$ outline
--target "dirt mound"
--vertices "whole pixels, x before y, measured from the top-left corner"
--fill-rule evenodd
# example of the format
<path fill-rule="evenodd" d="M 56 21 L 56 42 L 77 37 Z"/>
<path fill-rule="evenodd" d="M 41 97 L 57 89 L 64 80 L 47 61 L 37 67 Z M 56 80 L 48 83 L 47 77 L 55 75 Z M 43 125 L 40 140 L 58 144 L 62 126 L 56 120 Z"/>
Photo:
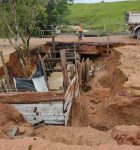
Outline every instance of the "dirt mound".
<path fill-rule="evenodd" d="M 6 140 L 0 139 L 0 149 L 3 150 L 7 149 L 14 150 L 45 150 L 45 149 L 50 150 L 82 150 L 139 150 L 140 148 L 140 147 L 131 146 L 125 145 L 120 146 L 113 144 L 106 144 L 98 146 L 83 146 L 71 145 L 67 145 L 60 143 L 53 143 L 49 141 L 41 139 L 42 138 L 26 138 L 22 139 L 8 140 Z"/>
<path fill-rule="evenodd" d="M 21 63 L 17 57 L 16 52 L 14 52 L 10 54 L 9 57 L 9 61 L 6 63 L 9 75 L 12 77 L 24 77 L 24 73 L 22 64 Z M 1 66 L 0 71 L 0 76 L 3 76 L 4 74 L 3 68 Z"/>
<path fill-rule="evenodd" d="M 132 125 L 133 126 L 117 126 L 113 128 L 112 135 L 114 139 L 116 139 L 118 144 L 123 144 L 136 145 L 140 145 L 140 127 Z"/>
<path fill-rule="evenodd" d="M 111 136 L 111 131 L 106 132 L 100 131 L 97 130 L 90 127 L 85 128 L 71 127 L 41 127 L 43 128 L 36 129 L 34 133 L 34 136 L 38 136 L 39 137 L 53 142 L 62 143 L 70 145 L 81 145 L 90 146 L 102 144 L 107 143 L 111 143 L 115 142 Z"/>
<path fill-rule="evenodd" d="M 113 144 L 103 144 L 105 145 L 101 145 L 96 149 L 94 150 L 139 150 L 140 148 L 140 147 L 136 146 L 132 146 L 124 145 L 121 146 Z"/>
<path fill-rule="evenodd" d="M 11 54 L 10 54 L 9 58 L 9 62 L 7 64 L 8 71 L 10 76 L 15 77 L 23 77 L 24 73 L 23 71 L 23 67 L 16 54 L 16 52 L 15 52 Z"/>
<path fill-rule="evenodd" d="M 8 140 L 2 140 L 1 138 L 0 143 L 0 149 L 3 150 L 11 148 L 9 149 L 12 150 L 22 150 L 20 149 L 25 150 L 42 150 L 40 149 L 46 150 L 44 149 L 51 150 L 79 150 L 92 150 L 92 147 L 87 146 L 83 146 L 67 145 L 60 143 L 53 143 L 49 141 L 38 138 L 26 138 L 22 139 Z"/>
<path fill-rule="evenodd" d="M 1 104 L 0 102 L 0 126 L 1 126 L 7 123 L 12 122 L 16 124 L 25 122 L 25 120 L 22 115 L 11 106 L 7 104 Z"/>
<path fill-rule="evenodd" d="M 140 75 L 139 77 L 140 71 L 139 67 L 140 61 L 140 56 L 139 47 L 135 46 L 129 46 L 125 46 L 113 49 L 110 58 L 99 58 L 94 60 L 93 64 L 96 68 L 96 66 L 108 66 L 106 67 L 100 67 L 96 72 L 96 69 L 94 73 L 94 77 L 90 80 L 88 84 L 92 89 L 86 93 L 82 93 L 80 98 L 80 102 L 79 106 L 74 104 L 73 108 L 77 115 L 75 117 L 73 114 L 73 122 L 74 126 L 76 121 L 80 126 L 90 126 L 97 129 L 102 130 L 108 130 L 113 127 L 117 125 L 140 125 L 140 85 Z M 109 81 L 111 85 L 108 89 L 100 85 L 100 79 L 103 76 L 111 77 Z M 103 80 L 103 83 L 106 82 L 106 80 Z M 79 109 L 79 112 L 75 111 Z M 79 122 L 77 121 L 79 118 Z"/>
<path fill-rule="evenodd" d="M 28 125 L 27 123 L 21 114 L 11 106 L 8 104 L 1 104 L 0 102 L 0 138 L 10 138 L 7 135 L 7 134 L 10 129 L 10 127 L 19 125 L 21 124 L 25 126 Z"/>
<path fill-rule="evenodd" d="M 99 83 L 105 88 L 109 88 L 111 85 L 111 81 L 109 76 L 103 76 L 99 79 Z"/>
<path fill-rule="evenodd" d="M 16 53 L 17 52 L 14 52 L 10 54 L 9 57 L 9 61 L 6 63 L 8 71 L 10 77 L 16 77 L 21 78 L 25 77 L 25 69 L 24 69 L 22 64 Z M 36 54 L 31 54 L 31 70 L 33 70 L 35 68 L 36 64 L 36 56 L 33 56 Z M 3 76 L 4 74 L 4 72 L 3 67 L 0 67 L 0 76 Z"/>

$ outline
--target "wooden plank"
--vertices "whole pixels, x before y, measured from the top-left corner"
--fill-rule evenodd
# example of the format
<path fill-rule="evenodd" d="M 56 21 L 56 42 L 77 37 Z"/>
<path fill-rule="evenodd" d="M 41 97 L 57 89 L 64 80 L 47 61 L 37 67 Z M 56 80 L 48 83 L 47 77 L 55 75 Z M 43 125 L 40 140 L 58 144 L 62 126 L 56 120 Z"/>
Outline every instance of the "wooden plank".
<path fill-rule="evenodd" d="M 8 90 L 4 81 L 1 81 L 2 92 L 8 92 Z"/>
<path fill-rule="evenodd" d="M 65 118 L 65 126 L 67 126 L 68 121 L 70 117 L 70 113 L 71 111 L 74 98 L 79 97 L 80 91 L 79 90 L 78 75 L 76 75 L 72 80 L 65 94 L 65 102 L 64 106 Z"/>
<path fill-rule="evenodd" d="M 40 60 L 43 71 L 44 77 L 49 91 L 49 86 L 47 77 L 45 64 L 44 61 L 40 55 L 39 56 L 39 60 Z"/>
<path fill-rule="evenodd" d="M 46 71 L 55 72 L 62 72 L 62 69 L 55 68 L 53 69 L 46 69 Z M 68 72 L 70 72 L 69 69 Z"/>
<path fill-rule="evenodd" d="M 55 30 L 53 30 L 52 33 L 52 50 L 55 51 Z"/>
<path fill-rule="evenodd" d="M 57 62 L 61 61 L 61 58 L 51 58 L 47 61 L 52 61 Z M 75 60 L 75 57 L 66 57 L 66 60 L 69 61 Z"/>
<path fill-rule="evenodd" d="M 52 69 L 52 64 L 50 63 L 52 63 L 48 55 L 48 54 L 47 52 L 45 56 L 47 63 L 48 69 Z"/>
<path fill-rule="evenodd" d="M 49 68 L 49 64 L 47 60 L 47 56 L 45 59 L 44 57 L 44 61 L 46 69 L 46 74 L 48 78 L 50 76 L 50 72 L 48 70 Z"/>
<path fill-rule="evenodd" d="M 79 63 L 78 65 L 78 69 L 79 81 L 79 85 L 81 89 L 82 87 L 82 67 L 83 63 Z"/>
<path fill-rule="evenodd" d="M 140 44 L 139 40 L 140 42 L 140 32 L 138 32 L 137 37 L 137 45 L 139 45 Z"/>
<path fill-rule="evenodd" d="M 64 101 L 64 97 L 63 93 L 57 92 L 44 92 L 46 93 L 42 92 L 44 93 L 40 92 L 39 93 L 37 92 L 24 92 L 20 93 L 14 92 L 13 93 L 5 94 L 0 94 L 0 103 L 16 104 L 31 104 L 44 102 L 59 101 Z"/>
<path fill-rule="evenodd" d="M 52 54 L 60 54 L 60 50 L 56 50 L 54 51 L 50 50 L 49 53 Z M 66 54 L 72 53 L 76 50 L 67 49 L 69 50 L 65 49 L 66 50 Z M 40 54 L 45 55 L 47 53 L 45 52 L 40 52 Z M 62 50 L 62 49 L 61 48 L 61 50 Z"/>
<path fill-rule="evenodd" d="M 61 50 L 60 52 L 61 60 L 61 65 L 62 69 L 63 79 L 64 91 L 66 91 L 69 85 L 69 80 L 67 68 L 66 58 L 65 54 L 65 50 Z"/>
<path fill-rule="evenodd" d="M 82 75 L 82 87 L 83 91 L 87 92 L 86 91 L 86 83 L 87 85 L 86 80 L 86 64 L 87 63 L 83 62 Z"/>
<path fill-rule="evenodd" d="M 51 61 L 50 62 L 51 69 L 53 69 L 55 65 L 55 63 Z M 47 55 L 50 61 L 51 58 L 52 59 L 51 53 L 48 53 L 47 51 Z"/>
<path fill-rule="evenodd" d="M 69 104 L 68 104 L 66 113 L 64 114 L 65 116 L 65 126 L 67 126 L 70 114 L 72 105 L 72 101 L 71 100 Z"/>

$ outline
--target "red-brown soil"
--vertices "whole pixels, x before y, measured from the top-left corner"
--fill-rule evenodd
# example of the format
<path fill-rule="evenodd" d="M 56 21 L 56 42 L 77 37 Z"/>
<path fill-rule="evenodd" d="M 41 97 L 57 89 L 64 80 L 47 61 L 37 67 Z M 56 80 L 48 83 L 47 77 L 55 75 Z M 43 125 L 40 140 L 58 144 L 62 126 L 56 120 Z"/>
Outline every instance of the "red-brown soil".
<path fill-rule="evenodd" d="M 139 103 L 140 101 L 139 74 L 140 76 L 139 67 L 139 63 L 140 65 L 139 58 L 139 47 L 135 46 L 124 46 L 119 48 L 115 48 L 111 53 L 111 57 L 102 57 L 98 58 L 93 61 L 93 65 L 95 69 L 94 77 L 91 78 L 88 84 L 91 88 L 87 93 L 81 93 L 80 102 L 74 102 L 73 108 L 72 119 L 72 126 L 78 126 L 85 127 L 90 126 L 99 130 L 105 131 L 117 125 L 136 125 L 140 126 L 140 107 Z M 102 85 L 100 80 L 106 76 L 108 80 L 103 82 L 109 82 L 109 86 L 107 88 Z"/>
<path fill-rule="evenodd" d="M 22 122 L 26 122 L 25 121 L 22 115 L 12 107 L 7 104 L 1 104 L 0 102 L 0 126 L 1 126 L 9 122 L 12 122 L 16 124 L 17 122 L 17 124 Z"/>
<path fill-rule="evenodd" d="M 55 143 L 45 140 L 38 138 L 29 138 L 27 137 L 23 139 L 6 140 L 0 140 L 0 148 L 1 150 L 5 150 L 10 148 L 10 150 L 46 150 L 44 149 L 51 150 L 83 150 L 139 150 L 139 147 L 134 146 L 122 145 L 121 146 L 114 144 L 105 144 L 98 146 L 89 146 L 73 145 L 68 145 L 60 143 Z"/>
<path fill-rule="evenodd" d="M 106 143 L 110 144 L 111 143 L 116 143 L 116 142 L 111 136 L 111 131 L 103 132 L 104 131 L 99 131 L 93 128 L 89 127 L 41 127 L 40 129 L 36 129 L 33 135 L 33 136 L 37 136 L 44 139 L 57 143 L 62 143 L 70 145 L 78 145 L 89 146 L 98 145 Z"/>
<path fill-rule="evenodd" d="M 140 127 L 133 125 L 131 126 L 117 126 L 113 128 L 112 135 L 114 139 L 116 139 L 118 144 L 123 144 L 136 145 L 140 145 Z"/>
<path fill-rule="evenodd" d="M 10 54 L 9 57 L 9 61 L 6 63 L 9 75 L 9 76 L 16 77 L 23 77 L 24 75 L 23 67 L 15 52 L 14 52 Z M 4 71 L 2 67 L 0 69 L 0 76 L 3 76 L 4 75 Z"/>
<path fill-rule="evenodd" d="M 31 149 L 36 150 L 43 149 L 54 150 L 52 149 L 81 150 L 89 149 L 96 150 L 139 150 L 140 148 L 139 146 L 130 146 L 133 145 L 140 145 L 140 132 L 139 128 L 140 124 L 140 82 L 139 84 L 140 79 L 139 74 L 140 76 L 140 50 L 139 52 L 140 47 L 136 46 L 123 46 L 125 47 L 114 48 L 111 53 L 110 57 L 103 57 L 93 58 L 93 64 L 95 72 L 93 77 L 89 81 L 88 86 L 92 88 L 87 92 L 81 92 L 81 96 L 79 101 L 75 100 L 74 103 L 72 113 L 72 119 L 70 125 L 68 125 L 73 127 L 48 127 L 44 126 L 34 130 L 29 126 L 27 127 L 34 131 L 29 134 L 18 134 L 14 140 L 10 140 L 0 139 L 0 150 L 10 149 L 13 150 L 26 149 L 24 150 Z M 15 110 L 7 104 L 0 104 L 0 123 L 1 127 L 0 134 L 0 138 L 8 138 L 6 134 L 11 125 L 16 125 L 26 127 L 27 125 L 23 117 Z M 114 127 L 117 125 L 138 125 L 136 126 L 120 126 Z M 36 138 L 27 138 L 27 136 L 33 136 Z M 106 86 L 102 85 L 102 79 L 105 84 Z M 23 129 L 27 131 L 27 128 Z"/>

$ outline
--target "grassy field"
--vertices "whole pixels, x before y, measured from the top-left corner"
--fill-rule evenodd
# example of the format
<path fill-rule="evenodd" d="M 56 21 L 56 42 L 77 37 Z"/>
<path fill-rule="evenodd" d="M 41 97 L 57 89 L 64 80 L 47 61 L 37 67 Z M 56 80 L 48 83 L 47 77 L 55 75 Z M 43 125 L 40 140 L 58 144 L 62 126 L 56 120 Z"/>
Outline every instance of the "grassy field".
<path fill-rule="evenodd" d="M 71 12 L 67 18 L 72 25 L 78 25 L 82 24 L 84 27 L 95 30 L 106 31 L 121 31 L 126 29 L 126 27 L 124 21 L 124 12 L 127 11 L 140 11 L 140 1 L 133 1 L 131 2 L 122 2 L 106 3 L 88 4 L 75 4 L 71 6 L 70 7 Z"/>

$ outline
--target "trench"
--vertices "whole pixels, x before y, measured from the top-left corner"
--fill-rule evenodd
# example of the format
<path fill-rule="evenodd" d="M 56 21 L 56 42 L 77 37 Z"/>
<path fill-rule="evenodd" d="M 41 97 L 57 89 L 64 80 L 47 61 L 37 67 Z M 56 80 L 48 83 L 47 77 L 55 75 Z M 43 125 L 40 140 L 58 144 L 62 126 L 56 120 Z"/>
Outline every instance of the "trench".
<path fill-rule="evenodd" d="M 95 147 L 104 144 L 117 144 L 118 141 L 112 137 L 115 128 L 119 125 L 126 125 L 119 128 L 128 128 L 128 125 L 139 125 L 140 121 L 139 115 L 139 107 L 138 102 L 131 105 L 128 101 L 125 89 L 123 85 L 128 79 L 125 75 L 119 68 L 121 64 L 120 59 L 122 56 L 120 47 L 120 53 L 114 49 L 124 45 L 117 44 L 111 47 L 108 55 L 106 45 L 101 47 L 102 43 L 96 46 L 89 43 L 84 45 L 82 44 L 79 48 L 80 61 L 90 60 L 90 67 L 93 71 L 89 73 L 89 77 L 86 86 L 86 90 L 81 88 L 80 93 L 80 98 L 74 97 L 67 124 L 65 124 L 65 118 L 66 108 L 64 112 L 65 102 L 63 83 L 62 69 L 60 65 L 60 55 L 58 51 L 56 56 L 57 62 L 54 67 L 50 69 L 49 84 L 51 91 L 42 93 L 38 92 L 29 92 L 29 91 L 10 93 L 1 93 L 0 96 L 0 125 L 3 131 L 0 130 L 0 138 L 10 138 L 7 134 L 11 133 L 11 130 L 17 130 L 16 134 L 13 138 L 19 139 L 23 138 L 34 138 L 33 142 L 39 141 L 39 139 L 49 141 L 49 144 L 54 143 L 56 149 L 56 144 L 65 145 L 65 150 L 67 146 L 85 146 L 84 149 L 90 146 Z M 24 77 L 21 66 L 17 62 L 16 55 L 12 53 L 10 61 L 7 65 L 10 70 L 10 76 Z M 75 49 L 75 43 L 68 44 L 57 43 L 56 46 L 57 51 L 65 48 L 67 51 Z M 42 46 L 41 55 L 44 56 L 49 49 L 47 44 L 46 46 Z M 32 69 L 34 70 L 36 60 L 34 51 L 32 57 Z M 68 65 L 68 70 L 70 65 L 74 64 L 73 60 L 71 61 L 67 61 Z M 29 113 L 28 118 L 23 117 L 23 114 L 25 114 Z M 13 64 L 16 64 L 16 68 L 13 68 Z M 121 104 L 121 108 L 117 106 Z M 122 137 L 125 133 L 121 133 Z M 74 89 L 72 86 L 70 89 Z M 114 102 L 118 102 L 118 105 Z M 32 116 L 34 116 L 31 122 Z"/>
<path fill-rule="evenodd" d="M 123 73 L 116 70 L 117 66 L 119 65 L 118 63 L 119 55 L 114 53 L 115 52 L 112 53 L 114 47 L 119 47 L 125 45 L 122 43 L 110 43 L 109 48 L 110 46 L 110 52 L 111 53 L 107 54 L 107 43 L 83 43 L 79 45 L 74 43 L 56 43 L 56 51 L 60 51 L 62 49 L 70 50 L 77 49 L 77 51 L 81 57 L 80 58 L 81 61 L 87 59 L 88 57 L 91 63 L 91 68 L 93 69 L 93 73 L 90 77 L 87 84 L 87 88 L 86 92 L 81 91 L 81 93 L 80 100 L 74 100 L 72 107 L 72 110 L 70 116 L 70 121 L 68 125 L 68 126 L 75 127 L 87 127 L 89 126 L 93 128 L 97 129 L 101 131 L 105 131 L 110 130 L 113 126 L 124 123 L 127 124 L 123 119 L 124 118 L 118 118 L 118 116 L 114 115 L 109 113 L 107 109 L 107 105 L 110 101 L 110 99 L 116 95 L 118 93 L 122 91 L 124 82 L 127 80 L 123 74 Z M 49 85 L 52 90 L 56 90 L 58 91 L 63 90 L 63 81 L 62 72 L 54 72 L 52 71 L 48 81 Z M 22 73 L 16 74 L 18 68 L 20 73 L 21 72 L 20 67 L 16 68 L 16 70 L 12 70 L 11 66 L 8 65 L 8 69 L 9 67 L 12 76 L 23 77 Z M 42 47 L 42 51 L 41 53 L 43 56 L 48 49 L 45 49 L 46 45 Z M 61 68 L 60 63 L 59 61 L 55 66 L 55 69 L 59 69 Z M 60 57 L 60 53 L 56 53 L 56 58 Z M 16 57 L 13 53 L 10 60 L 17 60 L 12 58 L 12 56 Z M 62 112 L 63 107 L 60 103 L 61 107 L 61 110 L 57 110 Z M 69 65 L 73 64 L 73 62 L 69 60 Z M 47 46 L 51 47 L 51 43 L 48 43 Z M 31 107 L 36 108 L 35 104 Z M 33 58 L 33 67 L 34 65 L 34 56 Z M 37 115 L 39 120 L 39 115 Z M 56 106 L 53 107 L 56 108 Z M 113 82 L 116 81 L 118 82 Z M 19 106 L 14 106 L 17 107 Z"/>
<path fill-rule="evenodd" d="M 122 87 L 125 81 L 125 77 L 119 77 L 121 73 L 117 72 L 115 76 L 114 75 L 116 70 L 117 64 L 119 57 L 112 54 L 111 53 L 111 52 L 115 46 L 116 47 L 124 46 L 124 44 L 118 43 L 111 43 L 110 46 L 110 52 L 108 56 L 107 55 L 107 44 L 105 43 L 88 43 L 84 44 L 83 42 L 80 46 L 75 45 L 75 43 L 56 43 L 56 50 L 58 51 L 62 49 L 70 50 L 71 49 L 77 48 L 79 53 L 81 57 L 80 56 L 81 61 L 89 58 L 91 62 L 91 67 L 92 69 L 93 67 L 94 73 L 89 79 L 86 92 L 80 91 L 82 92 L 81 94 L 80 101 L 74 101 L 72 108 L 72 111 L 70 115 L 71 121 L 69 122 L 69 126 L 74 127 L 87 127 L 89 126 L 96 129 L 101 131 L 105 131 L 109 130 L 114 126 L 120 123 L 118 118 L 112 119 L 112 116 L 106 114 L 106 104 L 109 103 L 109 99 L 114 96 L 120 91 L 122 90 Z M 57 89 L 61 89 L 62 85 L 62 76 L 61 72 L 57 73 L 56 72 L 51 74 L 50 80 L 50 84 L 52 84 L 52 88 L 56 87 L 56 85 L 57 85 Z M 57 77 L 58 84 L 54 83 L 56 79 Z M 117 85 L 114 81 L 114 80 L 118 80 Z M 57 54 L 57 57 L 59 57 L 59 54 Z"/>

